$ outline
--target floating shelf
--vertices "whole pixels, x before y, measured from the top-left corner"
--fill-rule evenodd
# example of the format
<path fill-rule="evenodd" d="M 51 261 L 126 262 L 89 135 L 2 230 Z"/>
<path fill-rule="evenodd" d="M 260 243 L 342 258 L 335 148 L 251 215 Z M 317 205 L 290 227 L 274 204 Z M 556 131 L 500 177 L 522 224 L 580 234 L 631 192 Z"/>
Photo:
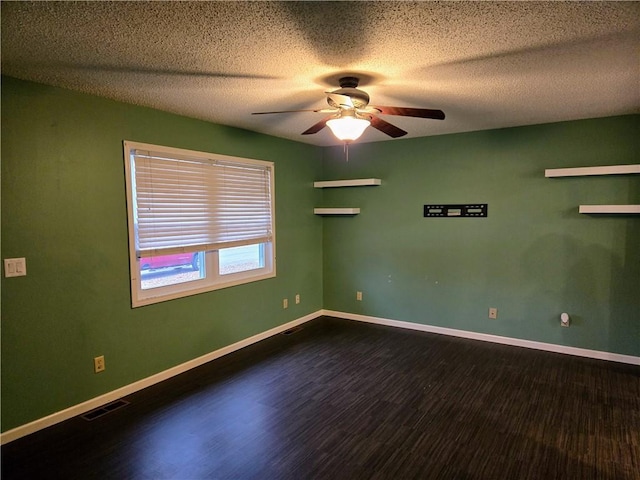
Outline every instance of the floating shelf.
<path fill-rule="evenodd" d="M 640 214 L 640 205 L 579 205 L 579 213 L 584 214 Z"/>
<path fill-rule="evenodd" d="M 381 180 L 374 178 L 370 178 L 366 179 L 356 179 L 346 180 L 324 181 L 320 181 L 314 182 L 314 187 L 317 188 L 347 187 L 360 186 L 374 186 L 381 185 Z"/>
<path fill-rule="evenodd" d="M 314 208 L 314 214 L 319 215 L 356 215 L 360 213 L 360 208 Z"/>
<path fill-rule="evenodd" d="M 559 177 L 578 176 L 601 175 L 633 174 L 640 174 L 640 164 L 632 164 L 628 165 L 616 165 L 606 166 L 584 167 L 570 168 L 548 169 L 545 170 L 545 177 Z"/>

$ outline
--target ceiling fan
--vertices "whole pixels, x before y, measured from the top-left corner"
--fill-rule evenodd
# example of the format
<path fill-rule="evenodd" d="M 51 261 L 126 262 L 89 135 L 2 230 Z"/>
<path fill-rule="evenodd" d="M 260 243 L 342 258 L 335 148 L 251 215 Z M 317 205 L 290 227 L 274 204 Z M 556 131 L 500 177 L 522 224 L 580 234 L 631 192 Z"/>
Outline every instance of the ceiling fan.
<path fill-rule="evenodd" d="M 442 110 L 406 107 L 378 106 L 369 105 L 370 96 L 365 92 L 357 88 L 360 79 L 353 76 L 346 76 L 339 79 L 340 88 L 326 93 L 328 103 L 330 108 L 318 109 L 263 112 L 254 112 L 255 115 L 264 114 L 304 112 L 331 113 L 302 133 L 304 135 L 315 134 L 328 125 L 337 138 L 347 142 L 357 139 L 369 125 L 391 137 L 396 138 L 404 136 L 407 132 L 379 117 L 378 114 L 387 115 L 406 116 L 442 120 L 446 117 Z"/>

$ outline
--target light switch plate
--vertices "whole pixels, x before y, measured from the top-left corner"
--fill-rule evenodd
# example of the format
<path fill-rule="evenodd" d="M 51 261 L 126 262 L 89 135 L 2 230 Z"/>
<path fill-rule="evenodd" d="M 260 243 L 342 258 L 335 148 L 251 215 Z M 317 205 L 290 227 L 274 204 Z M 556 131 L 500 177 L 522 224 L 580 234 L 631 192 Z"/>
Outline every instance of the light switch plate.
<path fill-rule="evenodd" d="M 26 276 L 26 258 L 11 258 L 9 259 L 4 259 L 5 273 L 5 277 L 9 277 Z"/>

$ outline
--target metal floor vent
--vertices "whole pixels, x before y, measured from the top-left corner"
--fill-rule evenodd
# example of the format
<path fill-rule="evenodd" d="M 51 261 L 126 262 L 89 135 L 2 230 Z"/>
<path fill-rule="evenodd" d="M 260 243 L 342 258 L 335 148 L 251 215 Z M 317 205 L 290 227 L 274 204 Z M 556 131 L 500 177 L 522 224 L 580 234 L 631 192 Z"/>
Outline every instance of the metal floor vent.
<path fill-rule="evenodd" d="M 90 421 L 103 416 L 107 414 L 125 406 L 129 404 L 127 401 L 120 399 L 112 402 L 90 411 L 85 414 L 81 416 L 84 420 Z"/>
<path fill-rule="evenodd" d="M 294 327 L 283 332 L 281 333 L 284 335 L 291 335 L 298 332 L 298 331 L 302 330 L 303 327 L 301 326 L 296 326 L 298 327 Z"/>

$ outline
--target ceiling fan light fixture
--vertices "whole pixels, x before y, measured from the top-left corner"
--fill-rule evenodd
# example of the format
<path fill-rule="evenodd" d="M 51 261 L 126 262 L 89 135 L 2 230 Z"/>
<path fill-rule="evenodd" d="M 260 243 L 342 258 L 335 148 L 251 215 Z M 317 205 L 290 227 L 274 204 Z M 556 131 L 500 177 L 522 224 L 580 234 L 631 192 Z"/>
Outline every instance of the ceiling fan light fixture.
<path fill-rule="evenodd" d="M 332 119 L 327 121 L 326 124 L 337 138 L 342 141 L 352 141 L 357 139 L 362 135 L 365 130 L 371 123 L 368 119 L 360 118 L 353 116 L 340 116 L 342 117 Z"/>

